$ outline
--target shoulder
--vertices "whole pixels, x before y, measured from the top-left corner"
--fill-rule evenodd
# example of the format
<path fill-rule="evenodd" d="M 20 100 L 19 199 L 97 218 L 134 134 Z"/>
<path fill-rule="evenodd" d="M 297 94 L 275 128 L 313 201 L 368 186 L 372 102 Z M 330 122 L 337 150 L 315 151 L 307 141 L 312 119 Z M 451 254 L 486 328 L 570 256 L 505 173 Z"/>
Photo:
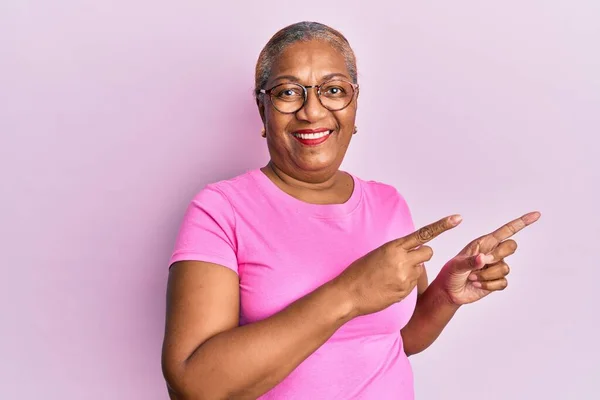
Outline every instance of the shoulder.
<path fill-rule="evenodd" d="M 364 180 L 355 177 L 360 183 L 363 188 L 363 200 L 371 215 L 377 215 L 389 221 L 394 226 L 398 227 L 397 235 L 404 235 L 414 230 L 414 224 L 411 209 L 404 195 L 394 186 L 390 184 L 374 180 Z"/>
<path fill-rule="evenodd" d="M 211 182 L 207 184 L 199 191 L 195 194 L 193 201 L 196 202 L 200 201 L 206 203 L 216 202 L 217 203 L 223 205 L 223 201 L 232 204 L 235 200 L 256 190 L 256 181 L 252 176 L 256 171 L 248 171 L 230 178 Z"/>
<path fill-rule="evenodd" d="M 399 207 L 408 208 L 408 204 L 403 194 L 393 185 L 375 180 L 364 180 L 355 176 L 353 177 L 358 180 L 363 188 L 364 195 L 367 200 L 380 206 Z"/>
<path fill-rule="evenodd" d="M 207 184 L 196 193 L 191 202 L 190 209 L 202 210 L 206 213 L 215 217 L 220 216 L 234 226 L 241 215 L 244 215 L 260 210 L 260 203 L 263 196 L 262 189 L 259 179 L 256 175 L 258 170 L 251 170 L 226 179 L 211 182 Z"/>

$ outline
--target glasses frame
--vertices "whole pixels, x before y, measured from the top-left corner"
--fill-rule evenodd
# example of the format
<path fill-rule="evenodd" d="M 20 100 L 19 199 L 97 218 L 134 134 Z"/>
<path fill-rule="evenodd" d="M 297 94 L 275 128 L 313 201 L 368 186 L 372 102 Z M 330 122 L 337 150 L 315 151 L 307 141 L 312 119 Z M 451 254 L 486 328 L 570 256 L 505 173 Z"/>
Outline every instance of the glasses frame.
<path fill-rule="evenodd" d="M 345 79 L 333 78 L 334 79 L 329 79 L 317 85 L 306 86 L 296 82 L 289 82 L 278 84 L 268 89 L 259 89 L 257 93 L 268 95 L 271 103 L 277 111 L 283 114 L 294 114 L 301 110 L 305 106 L 308 96 L 308 89 L 316 89 L 317 97 L 321 106 L 330 111 L 340 111 L 348 107 L 352 102 L 359 91 L 359 85 Z M 350 84 L 353 89 L 353 94 L 351 100 L 343 107 L 339 109 L 331 109 L 325 106 L 321 100 L 321 87 L 331 82 L 344 82 Z M 301 87 L 303 90 L 303 101 L 301 106 L 297 110 L 290 112 L 286 112 L 279 110 L 273 101 L 273 91 L 278 87 L 284 85 L 288 85 L 290 84 L 294 84 Z"/>

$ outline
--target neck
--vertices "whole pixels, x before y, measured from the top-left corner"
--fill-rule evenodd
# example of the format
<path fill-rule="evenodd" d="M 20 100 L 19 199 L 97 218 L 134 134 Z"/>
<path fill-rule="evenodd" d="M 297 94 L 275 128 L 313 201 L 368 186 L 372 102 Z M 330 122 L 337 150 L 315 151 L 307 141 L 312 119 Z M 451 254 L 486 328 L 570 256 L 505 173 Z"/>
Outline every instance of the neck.
<path fill-rule="evenodd" d="M 270 161 L 262 170 L 279 188 L 290 195 L 308 203 L 321 204 L 333 204 L 344 203 L 351 196 L 353 189 L 353 181 L 351 176 L 340 171 L 336 171 L 332 174 L 306 174 L 306 176 L 293 176 L 285 172 Z"/>
<path fill-rule="evenodd" d="M 307 190 L 324 191 L 333 189 L 339 180 L 339 177 L 337 171 L 332 174 L 330 173 L 317 173 L 313 174 L 309 173 L 303 174 L 299 176 L 292 176 L 276 166 L 271 160 L 265 168 L 271 172 L 273 178 L 280 184 L 295 190 Z"/>

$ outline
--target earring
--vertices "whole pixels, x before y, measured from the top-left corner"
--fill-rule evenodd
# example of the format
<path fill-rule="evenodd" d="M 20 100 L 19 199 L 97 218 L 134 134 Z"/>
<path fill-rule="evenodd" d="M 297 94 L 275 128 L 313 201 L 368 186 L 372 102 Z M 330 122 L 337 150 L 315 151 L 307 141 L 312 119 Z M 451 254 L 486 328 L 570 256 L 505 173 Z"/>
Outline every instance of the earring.
<path fill-rule="evenodd" d="M 357 132 L 357 126 L 355 126 L 354 129 L 353 134 L 356 134 Z"/>
<path fill-rule="evenodd" d="M 266 138 L 266 131 L 264 127 L 263 127 L 261 131 L 261 136 L 264 138 Z"/>

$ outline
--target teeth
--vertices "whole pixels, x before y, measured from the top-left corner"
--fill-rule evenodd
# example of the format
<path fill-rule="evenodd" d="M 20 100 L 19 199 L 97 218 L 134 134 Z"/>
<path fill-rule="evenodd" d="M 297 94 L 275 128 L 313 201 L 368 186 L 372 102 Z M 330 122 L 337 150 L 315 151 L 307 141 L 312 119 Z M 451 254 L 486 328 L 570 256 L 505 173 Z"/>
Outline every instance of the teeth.
<path fill-rule="evenodd" d="M 330 131 L 327 131 L 315 133 L 303 133 L 301 134 L 297 133 L 293 133 L 294 136 L 299 138 L 302 139 L 319 139 L 324 137 L 332 133 L 331 129 Z"/>

